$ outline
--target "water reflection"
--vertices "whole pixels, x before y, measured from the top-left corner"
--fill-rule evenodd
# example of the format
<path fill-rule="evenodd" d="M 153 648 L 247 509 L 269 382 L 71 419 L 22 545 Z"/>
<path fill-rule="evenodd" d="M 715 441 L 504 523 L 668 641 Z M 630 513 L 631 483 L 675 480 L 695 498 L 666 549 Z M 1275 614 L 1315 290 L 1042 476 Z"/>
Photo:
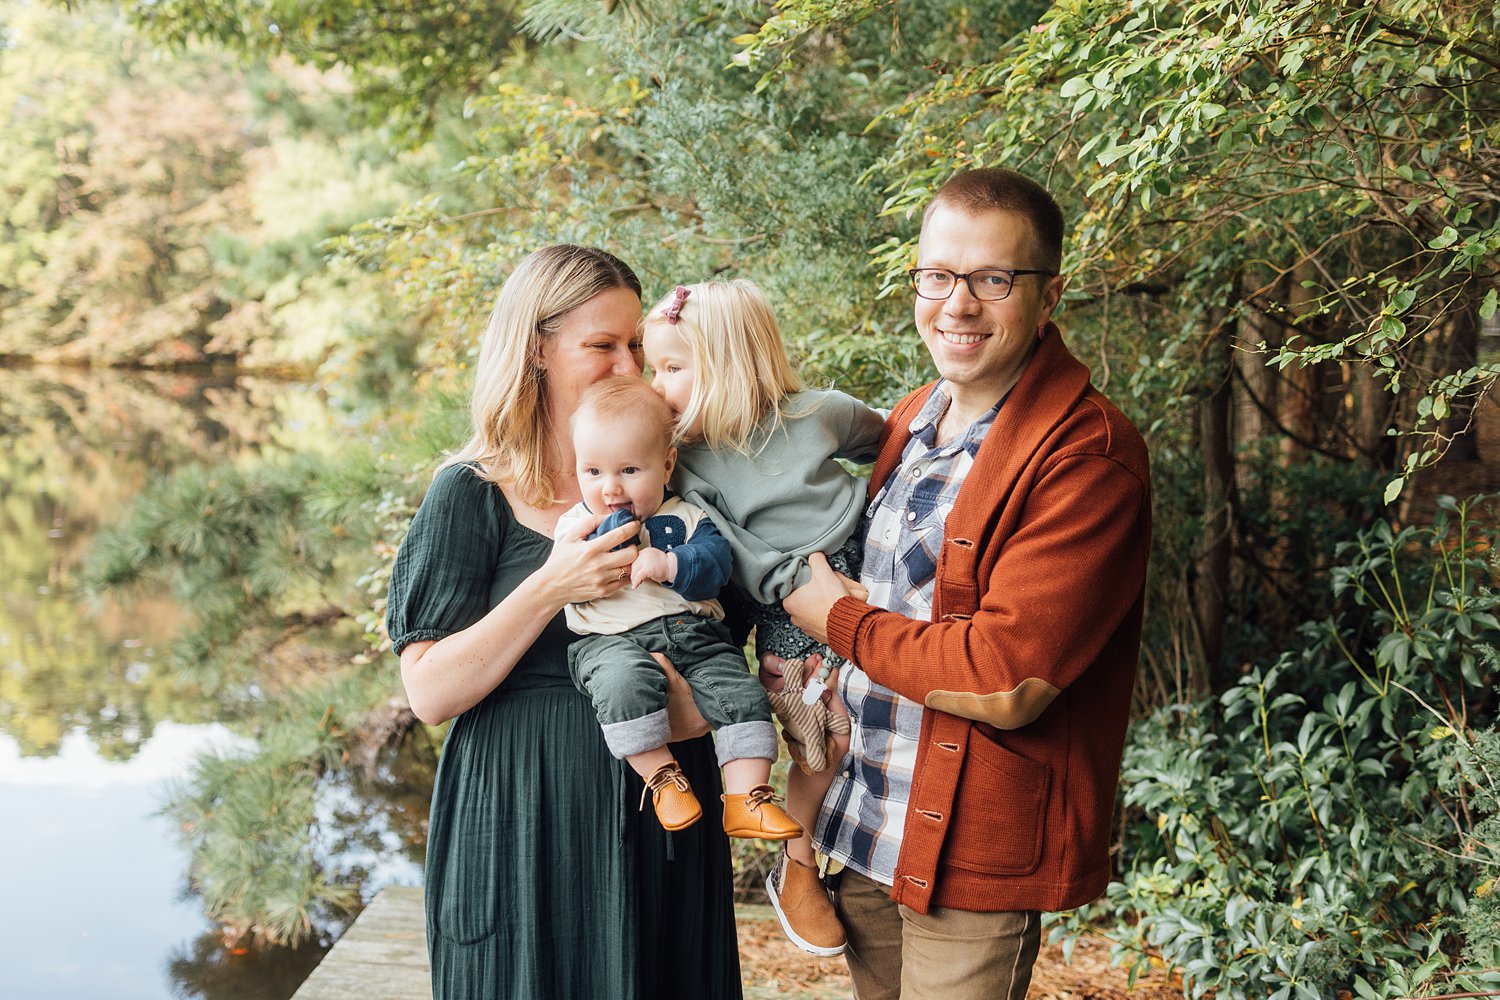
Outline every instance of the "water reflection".
<path fill-rule="evenodd" d="M 226 949 L 185 886 L 189 853 L 161 815 L 169 779 L 182 776 L 202 747 L 241 741 L 255 720 L 226 718 L 223 703 L 171 666 L 167 650 L 184 617 L 164 593 L 87 601 L 78 592 L 79 567 L 93 533 L 119 516 L 148 483 L 189 462 L 210 463 L 332 448 L 340 439 L 316 390 L 270 380 L 72 370 L 0 370 L 0 811 L 9 821 L 0 828 L 0 959 L 7 995 L 42 1000 L 85 997 L 286 1000 L 348 919 L 328 919 L 306 948 L 239 953 Z M 319 863 L 328 873 L 368 895 L 386 883 L 417 883 L 433 752 L 418 736 L 395 754 L 374 755 L 318 789 Z"/>
<path fill-rule="evenodd" d="M 164 669 L 164 651 L 180 621 L 180 612 L 170 600 L 151 594 L 86 603 L 78 592 L 77 577 L 84 549 L 95 530 L 122 511 L 150 479 L 190 461 L 216 461 L 281 449 L 321 447 L 327 422 L 315 392 L 266 380 L 72 370 L 0 370 L 0 731 L 14 738 L 28 757 L 55 754 L 65 733 L 82 728 L 106 759 L 128 760 L 150 736 L 157 721 L 203 722 L 216 717 L 218 709 Z"/>
<path fill-rule="evenodd" d="M 160 802 L 162 783 L 180 773 L 193 754 L 209 747 L 231 745 L 237 740 L 225 727 L 214 725 L 185 726 L 165 721 L 128 762 L 109 760 L 97 754 L 87 733 L 67 733 L 54 754 L 44 758 L 25 758 L 14 741 L 0 736 L 0 795 L 9 821 L 0 825 L 0 855 L 6 859 L 0 881 L 0 968 L 4 968 L 5 995 L 36 1000 L 67 1000 L 103 996 L 118 1000 L 163 1000 L 173 993 L 178 969 L 164 958 L 182 940 L 216 939 L 195 901 L 181 891 L 187 855 L 167 821 L 153 815 Z M 230 992 L 187 994 L 217 1000 L 243 995 L 238 988 Z M 306 962 L 314 963 L 323 950 L 315 947 L 301 953 Z"/>
<path fill-rule="evenodd" d="M 325 947 L 273 948 L 258 951 L 225 948 L 216 934 L 204 934 L 184 948 L 174 951 L 168 969 L 176 996 L 184 998 L 251 1000 L 287 1000 L 310 974 L 325 952 Z"/>

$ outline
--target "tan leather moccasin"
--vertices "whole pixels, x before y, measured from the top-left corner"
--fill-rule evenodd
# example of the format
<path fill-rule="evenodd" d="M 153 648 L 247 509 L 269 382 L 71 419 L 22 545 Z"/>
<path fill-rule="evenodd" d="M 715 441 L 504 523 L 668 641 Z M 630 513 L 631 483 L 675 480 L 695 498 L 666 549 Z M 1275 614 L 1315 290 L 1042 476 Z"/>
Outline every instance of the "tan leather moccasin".
<path fill-rule="evenodd" d="M 787 840 L 801 836 L 804 828 L 775 801 L 777 797 L 773 786 L 762 784 L 754 787 L 748 793 L 724 795 L 723 825 L 726 833 L 731 837 L 752 839 Z"/>
<path fill-rule="evenodd" d="M 677 831 L 690 826 L 701 818 L 702 809 L 678 763 L 673 761 L 658 767 L 646 780 L 646 787 L 643 791 L 643 804 L 645 793 L 650 793 L 656 814 L 663 828 L 670 831 Z"/>

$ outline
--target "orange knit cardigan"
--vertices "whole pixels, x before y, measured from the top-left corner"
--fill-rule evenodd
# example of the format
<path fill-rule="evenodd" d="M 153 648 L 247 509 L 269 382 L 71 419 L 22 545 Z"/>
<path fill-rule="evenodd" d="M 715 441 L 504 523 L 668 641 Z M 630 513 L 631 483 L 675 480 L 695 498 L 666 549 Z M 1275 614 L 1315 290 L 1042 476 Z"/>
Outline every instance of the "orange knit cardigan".
<path fill-rule="evenodd" d="M 1108 883 L 1112 813 L 1139 649 L 1145 573 L 1151 530 L 1148 461 L 1143 439 L 1128 419 L 1088 383 L 1088 369 L 1068 352 L 1056 327 L 1050 324 L 975 457 L 947 521 L 936 575 L 932 621 L 918 621 L 845 597 L 833 605 L 827 625 L 831 646 L 879 682 L 926 707 L 892 898 L 922 913 L 935 906 L 978 911 L 1071 909 L 1098 896 Z M 871 497 L 899 463 L 912 420 L 933 387 L 909 394 L 888 418 L 870 488 Z"/>

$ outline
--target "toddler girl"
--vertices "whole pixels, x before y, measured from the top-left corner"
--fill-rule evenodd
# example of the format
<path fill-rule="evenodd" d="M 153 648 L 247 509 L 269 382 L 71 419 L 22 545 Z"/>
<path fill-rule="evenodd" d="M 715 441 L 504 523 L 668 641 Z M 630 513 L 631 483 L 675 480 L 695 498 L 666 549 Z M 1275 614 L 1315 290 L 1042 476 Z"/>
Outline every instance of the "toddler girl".
<path fill-rule="evenodd" d="M 794 627 L 779 602 L 811 577 L 806 556 L 823 551 L 834 569 L 857 581 L 861 563 L 866 484 L 848 473 L 836 458 L 866 463 L 874 459 L 883 421 L 879 414 L 842 392 L 807 390 L 788 360 L 773 313 L 758 285 L 742 280 L 680 286 L 647 313 L 643 347 L 654 374 L 652 385 L 676 414 L 680 445 L 675 482 L 683 498 L 707 511 L 733 553 L 732 582 L 747 600 L 757 634 L 757 653 L 788 658 L 785 687 L 770 697 L 799 766 L 788 775 L 787 805 L 808 832 L 787 844 L 766 884 L 785 931 L 800 948 L 818 955 L 836 955 L 844 949 L 843 933 L 816 877 L 810 832 L 832 777 L 831 732 L 848 732 L 848 719 L 826 691 L 833 686 L 829 673 L 843 661 Z M 809 679 L 808 659 L 821 654 L 821 668 Z"/>

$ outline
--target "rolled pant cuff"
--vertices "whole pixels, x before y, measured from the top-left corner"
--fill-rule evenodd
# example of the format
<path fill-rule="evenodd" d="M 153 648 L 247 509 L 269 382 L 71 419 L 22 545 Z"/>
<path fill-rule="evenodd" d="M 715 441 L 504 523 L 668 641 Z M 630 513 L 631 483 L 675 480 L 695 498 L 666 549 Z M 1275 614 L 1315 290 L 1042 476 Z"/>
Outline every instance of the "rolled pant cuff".
<path fill-rule="evenodd" d="M 669 741 L 670 733 L 667 710 L 661 709 L 640 718 L 601 725 L 608 750 L 616 757 L 622 759 L 628 756 L 664 747 Z"/>
<path fill-rule="evenodd" d="M 774 725 L 770 722 L 753 721 L 723 726 L 715 731 L 715 744 L 718 762 L 721 768 L 727 761 L 746 758 L 763 758 L 773 761 L 777 758 L 779 749 Z"/>

